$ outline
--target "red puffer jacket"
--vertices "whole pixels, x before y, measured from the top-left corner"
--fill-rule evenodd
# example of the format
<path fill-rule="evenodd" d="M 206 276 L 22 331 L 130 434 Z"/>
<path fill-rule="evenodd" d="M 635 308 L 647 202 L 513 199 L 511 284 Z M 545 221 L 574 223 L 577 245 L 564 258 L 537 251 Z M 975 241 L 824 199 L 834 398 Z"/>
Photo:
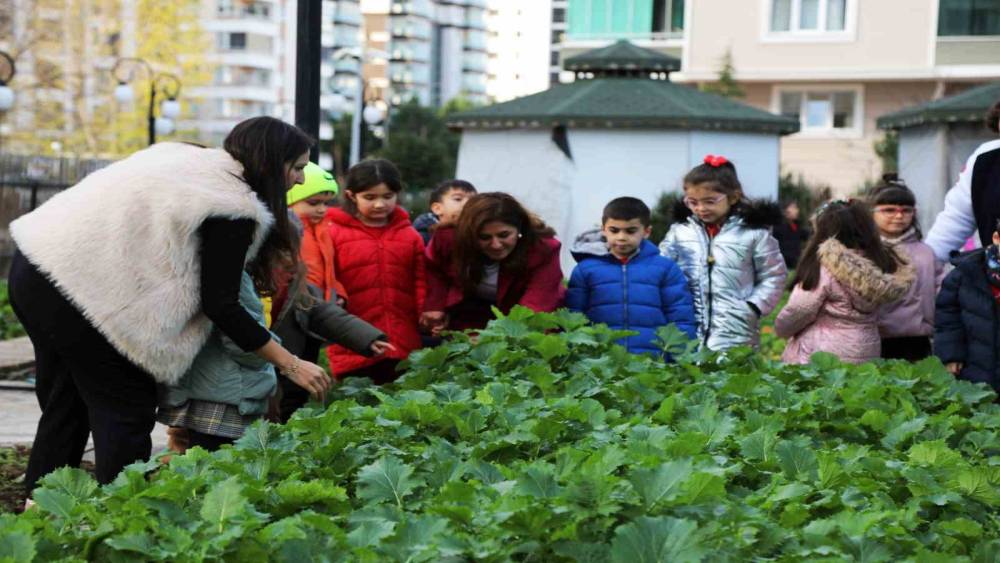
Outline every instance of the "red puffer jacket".
<path fill-rule="evenodd" d="M 331 238 L 335 250 L 334 263 L 336 278 L 344 287 L 348 296 L 347 310 L 383 331 L 397 350 L 381 358 L 367 358 L 336 345 L 328 347 L 330 367 L 335 376 L 372 365 L 385 358 L 405 359 L 411 351 L 421 346 L 418 322 L 425 294 L 425 266 L 423 257 L 424 247 L 421 236 L 412 228 L 407 212 L 397 207 L 385 227 L 369 227 L 353 216 L 338 208 L 331 209 L 327 216 L 332 219 Z"/>

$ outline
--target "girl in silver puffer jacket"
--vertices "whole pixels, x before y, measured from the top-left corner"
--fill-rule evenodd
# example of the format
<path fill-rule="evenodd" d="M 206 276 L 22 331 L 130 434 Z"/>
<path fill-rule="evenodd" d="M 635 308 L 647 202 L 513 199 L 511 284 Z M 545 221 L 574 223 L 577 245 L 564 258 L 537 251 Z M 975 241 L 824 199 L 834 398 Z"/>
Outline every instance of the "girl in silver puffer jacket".
<path fill-rule="evenodd" d="M 660 245 L 661 254 L 674 260 L 685 273 L 694 299 L 699 337 L 705 347 L 719 351 L 742 345 L 756 347 L 759 343 L 759 323 L 761 318 L 771 313 L 781 299 L 787 271 L 778 243 L 771 235 L 770 228 L 781 221 L 781 208 L 772 202 L 750 201 L 745 198 L 733 164 L 723 157 L 708 155 L 702 164 L 691 170 L 684 179 L 684 198 L 674 211 L 674 223 Z"/>

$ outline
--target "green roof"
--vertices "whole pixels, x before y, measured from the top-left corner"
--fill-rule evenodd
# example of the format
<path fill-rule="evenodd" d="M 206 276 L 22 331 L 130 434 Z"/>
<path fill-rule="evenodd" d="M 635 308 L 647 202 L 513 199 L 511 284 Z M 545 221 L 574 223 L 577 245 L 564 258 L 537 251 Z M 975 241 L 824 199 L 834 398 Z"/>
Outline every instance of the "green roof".
<path fill-rule="evenodd" d="M 616 71 L 620 70 L 658 72 L 670 72 L 680 70 L 682 62 L 678 59 L 652 50 L 639 47 L 625 40 L 621 40 L 606 47 L 586 52 L 566 59 L 563 65 L 566 70 L 575 72 L 588 71 Z"/>
<path fill-rule="evenodd" d="M 461 129 L 541 129 L 560 125 L 577 128 L 617 128 L 722 130 L 790 134 L 799 130 L 798 120 L 773 114 L 717 95 L 702 92 L 694 88 L 661 80 L 615 77 L 608 77 L 555 85 L 546 91 L 513 100 L 452 115 L 448 120 L 449 127 Z"/>
<path fill-rule="evenodd" d="M 877 121 L 877 126 L 882 129 L 899 129 L 938 123 L 959 123 L 982 122 L 988 109 L 1000 99 L 1000 81 L 970 89 L 959 94 L 940 99 L 882 116 Z"/>

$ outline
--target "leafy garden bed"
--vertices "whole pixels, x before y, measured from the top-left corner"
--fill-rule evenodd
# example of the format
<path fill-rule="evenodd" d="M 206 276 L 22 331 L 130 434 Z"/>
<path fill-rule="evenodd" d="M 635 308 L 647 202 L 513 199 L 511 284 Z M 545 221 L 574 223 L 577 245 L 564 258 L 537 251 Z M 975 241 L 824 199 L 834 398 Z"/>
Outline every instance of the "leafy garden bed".
<path fill-rule="evenodd" d="M 657 561 L 1000 561 L 1000 410 L 990 389 L 955 380 L 935 361 L 849 366 L 821 354 L 809 366 L 786 366 L 745 350 L 722 357 L 695 351 L 672 331 L 663 335 L 678 364 L 667 365 L 613 346 L 616 334 L 567 313 L 535 315 L 519 310 L 493 323 L 473 345 L 466 337 L 412 355 L 407 376 L 394 386 L 381 389 L 348 382 L 327 409 L 304 409 L 286 426 L 258 423 L 233 447 L 211 455 L 197 448 L 161 467 L 155 461 L 130 467 L 111 485 L 101 488 L 83 471 L 64 469 L 49 475 L 35 495 L 38 507 L 21 516 L 0 515 L 0 559 L 46 560 L 512 561 L 652 562 Z"/>

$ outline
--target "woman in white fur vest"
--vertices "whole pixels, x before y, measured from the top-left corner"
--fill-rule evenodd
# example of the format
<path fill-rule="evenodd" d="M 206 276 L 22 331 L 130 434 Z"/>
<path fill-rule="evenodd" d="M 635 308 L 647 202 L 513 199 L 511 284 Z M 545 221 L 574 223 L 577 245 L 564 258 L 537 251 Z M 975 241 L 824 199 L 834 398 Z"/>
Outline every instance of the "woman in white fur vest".
<path fill-rule="evenodd" d="M 157 404 L 157 384 L 174 385 L 187 370 L 215 327 L 244 351 L 252 351 L 315 395 L 323 396 L 331 381 L 322 369 L 287 352 L 238 302 L 242 272 L 248 271 L 259 293 L 273 291 L 276 272 L 297 267 L 297 257 L 285 209 L 285 191 L 301 181 L 312 140 L 303 131 L 273 118 L 261 117 L 239 123 L 224 141 L 224 149 L 210 149 L 182 143 L 159 143 L 98 171 L 11 224 L 10 231 L 19 249 L 10 268 L 10 299 L 35 348 L 37 393 L 42 412 L 26 475 L 26 486 L 30 493 L 40 478 L 58 467 L 79 465 L 90 432 L 94 437 L 97 481 L 108 484 L 129 463 L 149 458 Z"/>

